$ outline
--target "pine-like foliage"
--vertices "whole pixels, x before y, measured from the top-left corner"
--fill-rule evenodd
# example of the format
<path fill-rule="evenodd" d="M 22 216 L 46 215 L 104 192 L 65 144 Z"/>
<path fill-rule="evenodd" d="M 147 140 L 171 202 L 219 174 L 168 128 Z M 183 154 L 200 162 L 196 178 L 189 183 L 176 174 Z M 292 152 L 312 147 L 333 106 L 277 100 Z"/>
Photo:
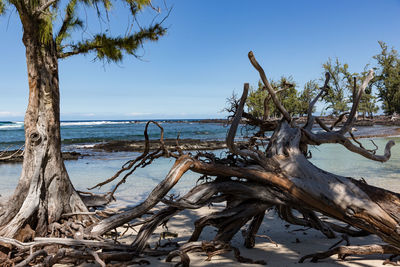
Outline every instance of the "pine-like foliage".
<path fill-rule="evenodd" d="M 400 56 L 397 51 L 393 48 L 389 50 L 387 44 L 381 41 L 379 43 L 381 50 L 380 54 L 373 57 L 377 62 L 377 73 L 375 79 L 375 85 L 378 90 L 378 95 L 383 104 L 383 109 L 386 114 L 392 114 L 395 112 L 400 113 Z"/>
<path fill-rule="evenodd" d="M 267 91 L 260 81 L 257 89 L 251 88 L 249 95 L 246 102 L 246 106 L 249 113 L 256 118 L 262 119 L 260 118 L 268 119 L 271 117 L 275 117 L 279 116 L 279 112 L 273 103 Z M 301 103 L 299 100 L 299 93 L 296 88 L 296 84 L 292 77 L 288 77 L 282 76 L 278 82 L 271 80 L 270 83 L 276 92 L 278 98 L 284 106 L 288 112 L 292 115 L 296 115 L 300 114 L 300 107 Z"/>
<path fill-rule="evenodd" d="M 113 35 L 107 28 L 99 31 L 97 34 L 90 34 L 91 38 L 83 37 L 89 34 L 73 34 L 80 30 L 85 31 L 86 23 L 87 19 L 84 12 L 78 12 L 80 6 L 93 9 L 97 14 L 100 21 L 105 21 L 105 25 L 109 24 L 108 17 L 108 12 L 113 9 L 113 5 L 120 7 L 124 6 L 131 16 L 131 21 L 137 21 L 136 17 L 145 6 L 152 6 L 151 0 L 121 0 L 121 3 L 112 2 L 109 0 L 69 0 L 66 2 L 59 0 L 31 0 L 27 1 L 9 0 L 0 0 L 0 15 L 6 11 L 7 7 L 14 6 L 20 15 L 24 30 L 30 29 L 37 34 L 37 42 L 43 46 L 54 45 L 57 51 L 57 58 L 65 58 L 73 55 L 93 53 L 96 59 L 103 60 L 107 62 L 119 62 L 123 59 L 124 55 L 132 55 L 136 56 L 135 52 L 140 48 L 145 41 L 157 41 L 167 30 L 161 25 L 162 21 L 153 23 L 145 27 L 139 25 L 137 31 L 129 31 L 129 33 L 124 35 Z M 60 13 L 62 18 L 62 23 L 60 23 Z"/>

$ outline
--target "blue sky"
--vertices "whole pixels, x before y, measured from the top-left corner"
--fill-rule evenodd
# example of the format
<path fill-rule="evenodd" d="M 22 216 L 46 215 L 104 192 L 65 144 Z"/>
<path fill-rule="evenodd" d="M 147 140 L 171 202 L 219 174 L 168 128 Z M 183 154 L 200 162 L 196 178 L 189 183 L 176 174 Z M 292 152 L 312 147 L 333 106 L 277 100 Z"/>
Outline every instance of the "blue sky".
<path fill-rule="evenodd" d="M 225 105 L 225 101 L 233 92 L 241 92 L 244 81 L 256 86 L 259 76 L 247 60 L 247 52 L 252 50 L 270 78 L 277 79 L 282 75 L 292 75 L 299 85 L 299 90 L 308 80 L 321 78 L 323 61 L 336 57 L 349 64 L 350 70 L 356 72 L 362 70 L 366 64 L 373 63 L 372 56 L 379 52 L 378 40 L 384 41 L 391 47 L 400 48 L 400 0 L 371 1 L 367 0 L 305 1 L 229 0 L 166 0 L 167 5 L 174 7 L 165 24 L 169 32 L 156 43 L 146 43 L 142 51 L 143 59 L 127 58 L 120 64 L 107 65 L 101 62 L 93 62 L 94 55 L 80 56 L 60 61 L 61 119 L 138 119 L 161 118 L 215 118 L 225 116 L 220 111 Z M 11 10 L 0 18 L 0 120 L 21 120 L 27 106 L 28 92 L 25 57 L 20 23 L 15 11 Z M 124 12 L 116 10 L 109 13 L 111 32 L 124 32 L 128 21 Z M 144 24 L 154 12 L 146 11 L 142 20 Z M 91 29 L 95 29 L 99 25 L 94 22 Z M 155 6 L 163 2 L 154 0 Z"/>

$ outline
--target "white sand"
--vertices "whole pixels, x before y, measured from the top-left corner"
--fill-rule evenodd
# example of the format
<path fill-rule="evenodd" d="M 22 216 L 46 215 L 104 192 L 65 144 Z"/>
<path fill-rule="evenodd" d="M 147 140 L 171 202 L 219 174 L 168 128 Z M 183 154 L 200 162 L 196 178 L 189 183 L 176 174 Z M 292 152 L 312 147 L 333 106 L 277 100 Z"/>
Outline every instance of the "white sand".
<path fill-rule="evenodd" d="M 275 211 L 270 211 L 265 217 L 258 234 L 269 236 L 272 240 L 278 244 L 278 247 L 267 239 L 258 237 L 256 239 L 256 246 L 252 249 L 246 249 L 243 245 L 244 240 L 240 232 L 232 239 L 232 245 L 240 249 L 242 256 L 256 260 L 262 260 L 266 261 L 268 266 L 277 266 L 281 267 L 288 266 L 308 267 L 327 266 L 350 266 L 359 267 L 382 266 L 383 261 L 390 255 L 348 256 L 345 261 L 338 260 L 336 255 L 316 263 L 310 263 L 308 259 L 306 263 L 301 264 L 297 262 L 301 257 L 308 254 L 327 250 L 330 246 L 337 242 L 341 238 L 332 239 L 328 239 L 318 231 L 311 229 L 303 231 L 292 231 L 305 228 L 292 225 L 285 227 L 287 223 L 281 220 L 276 216 Z M 194 222 L 202 215 L 208 214 L 217 208 L 205 208 L 193 211 L 185 211 L 171 219 L 168 225 L 168 231 L 178 233 L 178 237 L 170 240 L 184 244 L 188 239 L 192 233 Z M 261 266 L 259 265 L 238 263 L 233 256 L 233 251 L 225 254 L 213 257 L 211 261 L 204 261 L 208 257 L 203 253 L 189 253 L 191 266 Z M 374 236 L 369 237 L 351 238 L 351 245 L 376 244 L 382 243 L 378 237 Z M 152 266 L 174 266 L 180 258 L 175 258 L 173 263 L 165 263 L 165 257 L 155 258 L 149 257 L 145 259 L 150 261 Z M 199 240 L 212 240 L 216 233 L 216 229 L 212 227 L 206 227 L 203 232 Z M 159 233 L 166 230 L 162 228 L 158 228 L 150 240 L 152 248 L 159 238 Z M 123 238 L 127 242 L 131 242 L 134 236 Z M 296 238 L 300 241 L 298 244 Z"/>

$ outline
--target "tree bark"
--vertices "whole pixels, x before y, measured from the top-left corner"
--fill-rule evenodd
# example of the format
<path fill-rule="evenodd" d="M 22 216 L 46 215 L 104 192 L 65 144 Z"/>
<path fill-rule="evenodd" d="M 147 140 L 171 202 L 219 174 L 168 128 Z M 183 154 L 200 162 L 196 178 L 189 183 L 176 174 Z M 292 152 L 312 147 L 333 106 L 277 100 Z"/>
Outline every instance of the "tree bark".
<path fill-rule="evenodd" d="M 48 225 L 60 219 L 63 213 L 88 211 L 86 207 L 70 182 L 61 154 L 60 121 L 58 62 L 55 44 L 52 39 L 47 43 L 42 42 L 38 33 L 38 20 L 28 20 L 25 16 L 23 20 L 24 31 L 23 40 L 26 50 L 26 56 L 29 87 L 29 101 L 24 120 L 25 134 L 25 147 L 22 173 L 15 191 L 8 203 L 7 208 L 0 216 L 0 236 L 15 237 L 21 229 L 27 224 L 39 235 L 45 235 L 48 229 Z"/>

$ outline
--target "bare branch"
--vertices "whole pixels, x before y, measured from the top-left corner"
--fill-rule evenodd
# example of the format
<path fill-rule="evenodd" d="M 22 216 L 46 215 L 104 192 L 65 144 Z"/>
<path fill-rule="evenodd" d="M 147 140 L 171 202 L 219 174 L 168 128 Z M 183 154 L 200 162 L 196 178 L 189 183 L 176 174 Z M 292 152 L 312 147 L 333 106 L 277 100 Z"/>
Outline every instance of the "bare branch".
<path fill-rule="evenodd" d="M 265 98 L 263 104 L 264 105 L 264 109 L 263 120 L 268 120 L 269 116 L 269 101 L 271 100 L 271 96 L 269 93 Z M 285 88 L 281 88 L 275 91 L 276 95 L 277 94 L 289 88 L 287 88 L 287 87 Z M 263 90 L 266 90 L 266 88 L 264 85 Z"/>
<path fill-rule="evenodd" d="M 3 156 L 7 151 L 8 150 L 3 151 L 0 155 L 0 161 L 6 161 L 13 158 L 14 157 L 22 156 L 24 153 L 25 152 L 21 149 L 23 149 L 24 145 L 23 144 L 20 148 L 13 153 L 7 156 Z M 18 154 L 19 152 L 19 156 Z"/>
<path fill-rule="evenodd" d="M 399 249 L 393 246 L 389 245 L 365 245 L 363 246 L 342 246 L 334 248 L 325 252 L 318 253 L 307 255 L 303 257 L 299 260 L 299 263 L 303 263 L 306 259 L 311 258 L 311 262 L 317 262 L 318 260 L 327 258 L 333 255 L 338 254 L 340 259 L 344 259 L 348 255 L 360 255 L 383 254 L 394 254 L 399 255 L 400 251 Z"/>
<path fill-rule="evenodd" d="M 306 129 L 311 130 L 313 125 L 313 119 L 314 121 L 312 114 L 313 109 L 316 103 L 323 94 L 326 93 L 327 87 L 328 89 L 328 84 L 331 76 L 328 71 L 325 74 L 325 80 L 324 85 L 321 89 L 320 91 L 314 99 L 310 102 L 307 112 L 307 122 L 304 127 Z"/>
<path fill-rule="evenodd" d="M 22 267 L 29 266 L 29 263 L 33 260 L 34 260 L 38 257 L 42 256 L 46 256 L 48 255 L 47 251 L 43 249 L 44 250 L 40 250 L 33 253 L 28 257 L 27 258 L 16 265 L 14 266 L 17 267 Z"/>
<path fill-rule="evenodd" d="M 226 142 L 227 146 L 231 152 L 235 154 L 239 154 L 240 150 L 238 149 L 234 143 L 234 139 L 236 135 L 237 130 L 240 123 L 244 107 L 247 97 L 249 88 L 249 84 L 245 82 L 242 95 L 233 120 L 230 128 L 226 138 Z"/>
<path fill-rule="evenodd" d="M 365 148 L 354 145 L 350 140 L 343 135 L 338 132 L 331 132 L 316 134 L 313 133 L 304 129 L 302 129 L 303 132 L 309 140 L 309 144 L 314 144 L 318 145 L 326 143 L 338 143 L 342 145 L 352 152 L 359 154 L 367 158 L 372 160 L 381 162 L 385 162 L 389 160 L 391 156 L 391 149 L 396 143 L 392 140 L 388 141 L 385 147 L 384 154 L 382 155 L 375 155 L 375 153 L 365 149 Z"/>
<path fill-rule="evenodd" d="M 375 149 L 370 150 L 365 148 L 362 144 L 362 143 L 357 140 L 354 135 L 352 131 L 349 131 L 349 133 L 353 141 L 358 144 L 360 148 L 364 149 L 371 153 L 375 155 L 376 152 L 378 148 L 375 143 L 371 140 L 374 145 L 375 145 Z"/>
<path fill-rule="evenodd" d="M 116 172 L 113 176 L 102 182 L 101 182 L 90 188 L 87 190 L 91 190 L 95 188 L 100 187 L 113 181 L 120 176 L 123 172 L 131 169 L 135 164 L 139 162 L 131 171 L 126 174 L 122 180 L 123 181 L 148 159 L 148 157 L 147 157 L 149 153 L 150 147 L 148 132 L 148 128 L 151 123 L 155 124 L 160 130 L 160 139 L 159 139 L 162 149 L 165 149 L 163 137 L 164 135 L 164 130 L 163 128 L 158 122 L 154 121 L 148 121 L 146 124 L 144 132 L 145 142 L 145 148 L 142 154 L 135 159 L 136 160 L 131 160 L 125 163 L 120 170 Z M 159 150 L 155 151 L 159 153 Z M 113 191 L 114 193 L 115 191 L 116 187 Z"/>
<path fill-rule="evenodd" d="M 90 235 L 97 236 L 102 234 L 115 228 L 115 227 L 127 222 L 142 215 L 157 204 L 169 191 L 179 180 L 185 172 L 189 170 L 193 163 L 193 159 L 186 155 L 183 155 L 177 159 L 174 165 L 163 181 L 154 188 L 145 201 L 138 205 L 124 212 L 110 217 L 105 219 L 94 225 L 90 231 Z"/>
<path fill-rule="evenodd" d="M 121 213 L 117 210 L 113 209 L 109 209 L 105 210 L 98 210 L 91 212 L 78 212 L 66 213 L 62 214 L 62 215 L 63 218 L 67 218 L 72 216 L 81 215 L 98 215 L 102 217 L 109 217 L 117 213 Z"/>
<path fill-rule="evenodd" d="M 103 46 L 99 45 L 94 45 L 92 46 L 91 46 L 87 49 L 83 49 L 75 48 L 71 51 L 65 52 L 59 52 L 58 51 L 57 56 L 59 59 L 63 59 L 74 55 L 82 54 L 86 53 L 90 51 L 95 51 L 95 50 L 103 48 Z"/>
<path fill-rule="evenodd" d="M 108 242 L 97 241 L 91 240 L 80 240 L 68 238 L 50 238 L 36 237 L 33 242 L 22 242 L 15 239 L 3 237 L 0 236 L 0 242 L 12 245 L 23 251 L 27 251 L 34 247 L 41 247 L 51 245 L 63 245 L 68 246 L 87 247 L 104 248 L 124 250 L 132 250 L 131 246 L 125 245 L 118 245 Z"/>
<path fill-rule="evenodd" d="M 343 120 L 346 115 L 349 115 L 349 112 L 345 112 L 341 114 L 335 122 L 331 125 L 330 130 L 332 131 L 336 125 L 337 125 Z"/>
<path fill-rule="evenodd" d="M 96 262 L 102 267 L 106 267 L 106 266 L 105 262 L 101 259 L 100 259 L 99 255 L 95 252 L 91 250 L 87 249 L 85 250 L 91 255 L 92 255 Z"/>
<path fill-rule="evenodd" d="M 331 132 L 331 130 L 320 118 L 316 117 L 314 117 L 316 122 L 320 125 L 321 128 L 327 132 Z"/>
<path fill-rule="evenodd" d="M 238 126 L 240 123 L 243 112 L 244 106 L 246 101 L 249 88 L 249 84 L 245 82 L 244 86 L 243 93 L 241 97 L 240 102 L 237 108 L 233 121 L 226 138 L 226 142 L 227 146 L 232 153 L 245 157 L 249 157 L 259 162 L 266 158 L 265 157 L 262 153 L 258 153 L 249 149 L 238 149 L 234 142 L 234 138 L 235 138 Z"/>
<path fill-rule="evenodd" d="M 334 126 L 335 126 L 341 121 L 342 121 L 346 113 L 340 115 L 337 121 L 331 126 L 330 131 L 325 132 L 316 134 L 312 133 L 310 129 L 305 127 L 302 129 L 306 136 L 310 142 L 309 144 L 317 144 L 317 145 L 325 143 L 339 143 L 346 147 L 349 150 L 353 152 L 361 155 L 372 160 L 383 162 L 387 161 L 390 157 L 391 153 L 390 152 L 391 147 L 395 144 L 394 141 L 389 141 L 386 146 L 385 150 L 384 155 L 380 156 L 376 155 L 372 152 L 365 149 L 365 148 L 356 146 L 349 140 L 343 135 L 349 131 L 351 127 L 354 123 L 356 119 L 357 109 L 363 93 L 366 88 L 373 77 L 374 71 L 370 70 L 367 76 L 358 90 L 354 91 L 353 104 L 349 115 L 347 120 L 339 131 L 332 131 Z"/>
<path fill-rule="evenodd" d="M 266 131 L 272 131 L 276 128 L 278 124 L 278 120 L 262 120 L 255 117 L 251 114 L 246 112 L 243 112 L 242 117 L 246 119 L 247 119 L 246 124 L 253 126 L 257 126 L 260 127 L 260 130 L 265 132 Z"/>
<path fill-rule="evenodd" d="M 44 4 L 38 8 L 38 9 L 34 11 L 33 16 L 37 16 L 44 12 L 44 11 L 52 5 L 56 3 L 59 0 L 50 0 Z"/>
<path fill-rule="evenodd" d="M 339 133 L 343 134 L 347 132 L 354 123 L 356 119 L 357 111 L 359 103 L 361 99 L 361 97 L 369 83 L 373 78 L 374 76 L 374 70 L 370 69 L 367 76 L 363 82 L 361 86 L 355 94 L 355 98 L 353 100 L 353 104 L 348 118 L 346 122 L 343 126 L 339 131 Z"/>
<path fill-rule="evenodd" d="M 275 91 L 270 84 L 263 69 L 262 68 L 256 60 L 252 51 L 251 50 L 248 54 L 249 59 L 254 68 L 259 72 L 261 79 L 266 87 L 275 105 L 284 117 L 286 121 L 291 122 L 292 119 L 290 115 L 278 99 Z"/>

